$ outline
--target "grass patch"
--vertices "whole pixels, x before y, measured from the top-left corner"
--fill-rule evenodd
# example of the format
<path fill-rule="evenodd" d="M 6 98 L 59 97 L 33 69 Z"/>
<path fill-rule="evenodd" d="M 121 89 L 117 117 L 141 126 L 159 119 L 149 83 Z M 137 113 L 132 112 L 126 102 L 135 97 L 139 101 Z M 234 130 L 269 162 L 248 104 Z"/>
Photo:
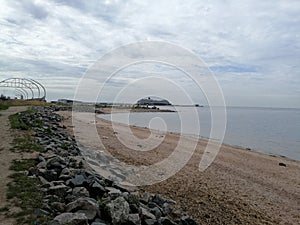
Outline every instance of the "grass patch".
<path fill-rule="evenodd" d="M 38 188 L 39 182 L 36 178 L 30 178 L 23 173 L 15 173 L 10 176 L 13 180 L 8 186 L 7 198 L 12 200 L 14 204 L 22 209 L 22 211 L 12 215 L 16 220 L 18 225 L 33 224 L 38 224 L 51 219 L 46 216 L 41 216 L 40 218 L 32 212 L 36 209 L 42 208 L 42 204 L 43 194 Z"/>
<path fill-rule="evenodd" d="M 103 198 L 103 197 L 99 199 L 98 202 L 100 208 L 104 209 L 109 202 L 110 200 L 106 198 Z"/>
<path fill-rule="evenodd" d="M 29 119 L 27 118 L 23 119 L 23 116 L 32 115 L 33 115 L 37 112 L 34 110 L 30 109 L 23 112 L 12 115 L 9 116 L 9 118 L 11 126 L 12 129 L 29 130 L 31 130 L 32 127 L 42 127 L 43 123 L 43 121 L 42 120 L 37 118 Z"/>
<path fill-rule="evenodd" d="M 11 126 L 11 128 L 14 129 L 29 130 L 29 126 L 23 121 L 20 114 L 13 114 L 15 115 L 11 115 L 10 114 L 9 119 Z"/>
<path fill-rule="evenodd" d="M 9 105 L 0 105 L 0 110 L 7 110 L 9 107 Z"/>
<path fill-rule="evenodd" d="M 140 205 L 139 197 L 135 195 L 131 194 L 128 196 L 128 203 L 130 204 L 134 204 L 138 206 Z"/>
<path fill-rule="evenodd" d="M 13 152 L 42 152 L 44 151 L 43 147 L 36 143 L 35 142 L 33 137 L 29 134 L 26 134 L 21 137 L 15 138 L 14 141 L 14 146 L 12 149 Z"/>
<path fill-rule="evenodd" d="M 35 178 L 31 178 L 26 175 L 23 173 L 15 173 L 9 176 L 13 179 L 13 182 L 9 183 L 8 188 L 7 198 L 9 199 L 16 198 L 22 200 L 16 202 L 17 204 L 16 205 L 23 209 L 27 209 L 29 206 L 34 208 L 38 208 L 41 207 L 42 194 L 40 192 L 37 188 L 39 184 L 37 179 Z"/>
<path fill-rule="evenodd" d="M 24 160 L 15 160 L 13 161 L 11 167 L 10 165 L 10 170 L 19 171 L 23 171 L 27 170 L 35 165 L 35 160 L 33 159 L 28 159 Z"/>
<path fill-rule="evenodd" d="M 21 208 L 22 212 L 15 213 L 11 216 L 15 218 L 18 225 L 33 224 L 42 224 L 52 219 L 50 215 L 34 215 L 34 210 L 42 208 L 42 201 L 45 194 L 39 190 L 39 179 L 35 178 L 28 177 L 25 173 L 20 172 L 28 169 L 35 165 L 35 159 L 27 159 L 25 160 L 14 160 L 10 168 L 11 170 L 18 171 L 11 175 L 12 181 L 8 184 L 7 199 L 9 199 L 13 202 L 15 206 Z M 1 210 L 5 211 L 7 207 L 5 207 Z"/>
<path fill-rule="evenodd" d="M 45 224 L 52 219 L 52 216 L 43 214 L 41 210 L 43 208 L 42 201 L 45 195 L 39 188 L 40 183 L 38 178 L 27 176 L 24 172 L 35 165 L 36 163 L 34 159 L 28 159 L 24 160 L 14 160 L 9 169 L 16 171 L 16 172 L 9 176 L 13 180 L 8 184 L 7 197 L 14 206 L 19 207 L 22 211 L 7 216 L 16 218 L 16 225 L 35 224 Z M 33 126 L 40 126 L 42 121 L 37 120 L 30 120 L 31 117 L 23 119 L 22 120 L 23 114 L 32 114 L 34 119 L 35 110 L 27 110 L 27 111 L 13 115 L 9 117 L 10 122 L 13 129 L 29 130 L 29 131 L 23 131 L 21 136 L 14 138 L 12 151 L 17 152 L 41 152 L 45 150 L 42 147 L 36 143 L 32 135 L 33 131 L 30 130 Z M 6 211 L 4 207 L 2 211 Z"/>

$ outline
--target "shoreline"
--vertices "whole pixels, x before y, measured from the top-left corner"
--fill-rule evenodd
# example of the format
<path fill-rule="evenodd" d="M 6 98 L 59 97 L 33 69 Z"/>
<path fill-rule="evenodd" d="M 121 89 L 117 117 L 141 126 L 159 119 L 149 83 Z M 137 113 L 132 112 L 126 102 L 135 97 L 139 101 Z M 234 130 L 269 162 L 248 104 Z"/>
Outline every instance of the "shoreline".
<path fill-rule="evenodd" d="M 248 148 L 248 147 L 231 144 L 226 143 L 222 142 L 221 146 L 244 151 L 248 152 L 252 152 L 259 155 L 271 157 L 280 158 L 300 164 L 300 160 L 292 159 L 286 156 L 282 155 L 270 154 L 258 151 L 257 150 Z M 112 123 L 117 124 L 121 126 L 127 126 L 131 128 L 132 129 L 146 129 L 150 131 L 152 131 L 156 133 L 160 133 L 162 132 L 171 135 L 180 136 L 181 134 L 177 132 L 169 131 L 163 131 L 155 129 L 151 129 L 147 127 L 144 127 L 136 125 L 130 125 L 123 123 L 118 122 L 114 122 L 110 120 L 101 118 L 100 117 L 96 117 L 97 119 L 105 121 L 105 123 Z M 209 138 L 201 137 L 199 137 L 199 138 L 192 135 L 184 134 L 181 136 L 194 139 L 199 142 L 208 142 Z"/>
<path fill-rule="evenodd" d="M 222 222 L 237 221 L 247 222 L 251 224 L 270 224 L 274 223 L 279 224 L 291 224 L 300 222 L 300 211 L 298 207 L 300 196 L 300 166 L 299 162 L 288 158 L 271 156 L 266 154 L 232 146 L 222 145 L 220 151 L 212 165 L 205 171 L 201 173 L 197 170 L 206 142 L 205 140 L 200 140 L 193 155 L 185 167 L 180 170 L 175 176 L 154 185 L 141 187 L 143 189 L 148 191 L 151 190 L 157 192 L 173 199 L 178 199 L 180 206 L 196 219 L 200 221 L 208 215 L 207 224 L 220 222 L 220 218 L 223 216 Z M 150 165 L 168 156 L 172 151 L 178 140 L 178 135 L 170 133 L 165 134 L 164 142 L 157 148 L 148 152 L 141 152 L 133 151 L 123 146 L 119 143 L 118 138 L 119 134 L 112 129 L 112 123 L 108 120 L 97 118 L 96 122 L 98 133 L 106 149 L 115 157 L 124 162 L 133 165 Z M 87 113 L 82 113 L 82 118 L 81 122 L 83 126 L 80 132 L 82 137 L 91 148 L 97 149 L 96 143 L 91 140 L 88 131 L 84 129 L 84 124 L 88 127 L 93 125 Z M 130 126 L 131 131 L 138 137 L 143 139 L 149 137 L 149 129 L 146 128 Z M 226 216 L 220 214 L 221 210 L 226 211 Z M 262 222 L 273 220 L 272 223 Z M 117 124 L 121 127 L 125 125 Z M 126 136 L 129 140 L 131 136 Z"/>
<path fill-rule="evenodd" d="M 154 108 L 134 108 L 116 107 L 97 107 L 95 108 L 99 110 L 103 113 L 100 114 L 111 114 L 113 109 L 113 113 L 125 113 L 132 112 L 137 113 L 142 112 L 140 113 L 153 112 L 175 112 L 177 111 L 166 109 Z"/>
<path fill-rule="evenodd" d="M 200 139 L 192 156 L 182 168 L 175 175 L 151 185 L 139 186 L 137 190 L 127 191 L 131 193 L 137 191 L 141 193 L 157 193 L 165 199 L 174 200 L 171 206 L 175 215 L 190 216 L 201 224 L 298 224 L 300 220 L 300 164 L 286 158 L 275 157 L 230 146 L 222 145 L 218 155 L 212 164 L 203 172 L 199 172 L 198 167 L 207 141 Z M 79 213 L 78 209 L 70 209 L 72 205 L 80 203 L 77 194 L 83 195 L 84 200 L 93 206 L 93 214 L 80 214 L 82 221 L 92 222 L 97 217 L 102 218 L 102 214 L 97 214 L 98 207 L 91 198 L 96 192 L 85 184 L 89 182 L 91 177 L 97 177 L 104 186 L 99 191 L 105 196 L 110 193 L 115 196 L 116 187 L 121 193 L 126 189 L 119 181 L 126 170 L 120 172 L 113 163 L 112 168 L 116 179 L 106 179 L 105 173 L 96 169 L 111 159 L 102 155 L 102 152 L 107 151 L 115 158 L 129 165 L 142 166 L 151 165 L 169 157 L 178 143 L 179 135 L 151 130 L 147 128 L 130 126 L 132 134 L 142 140 L 147 139 L 152 132 L 157 141 L 161 139 L 161 143 L 150 151 L 137 151 L 129 148 L 120 143 L 120 136 L 133 145 L 132 136 L 127 133 L 126 125 L 120 123 L 114 124 L 110 121 L 98 118 L 95 123 L 95 113 L 80 112 L 78 117 L 72 122 L 71 111 L 57 111 L 48 107 L 34 114 L 35 119 L 43 118 L 44 124 L 41 128 L 32 119 L 31 111 L 22 115 L 23 121 L 38 127 L 34 128 L 36 141 L 44 146 L 44 152 L 34 156 L 35 166 L 28 169 L 26 174 L 35 176 L 42 182 L 47 193 L 57 195 L 53 191 L 58 190 L 61 205 L 68 206 L 58 213 L 53 207 L 41 206 L 55 216 L 54 220 L 69 219 L 76 219 Z M 95 124 L 97 125 L 97 138 L 101 138 L 104 148 L 98 145 L 92 135 Z M 178 160 L 185 154 L 188 146 L 182 146 Z M 83 141 L 87 148 L 78 149 L 77 144 Z M 58 172 L 60 177 L 52 177 L 51 172 Z M 147 144 L 147 141 L 143 143 L 135 143 L 137 147 Z M 71 135 L 73 134 L 81 138 L 80 142 Z M 70 199 L 66 197 L 71 193 L 75 196 Z M 140 195 L 140 201 L 144 201 L 145 196 Z M 79 182 L 76 188 L 72 182 Z M 100 203 L 100 210 L 106 211 Z M 121 185 L 111 187 L 112 183 Z M 92 196 L 87 197 L 87 190 Z M 74 125 L 79 129 L 73 131 Z M 55 131 L 48 133 L 49 129 Z M 110 203 L 115 203 L 111 198 Z M 68 171 L 62 170 L 67 167 Z M 85 180 L 82 184 L 81 178 Z M 78 193 L 79 189 L 83 191 Z"/>
<path fill-rule="evenodd" d="M 241 149 L 246 151 L 250 151 L 261 154 L 273 157 L 276 157 L 288 159 L 292 161 L 299 162 L 300 162 L 300 160 L 294 159 L 284 155 L 271 153 L 264 152 L 256 149 L 250 148 L 248 146 L 244 146 L 228 143 L 227 143 L 223 141 L 221 145 L 222 145 L 234 148 Z M 127 109 L 121 109 L 114 112 L 112 113 L 127 113 L 131 112 L 138 113 L 145 113 L 166 112 L 177 112 L 175 111 L 167 111 L 169 110 L 163 111 L 131 111 Z M 200 141 L 209 141 L 209 138 L 207 137 L 202 137 L 204 136 L 197 137 L 196 135 L 190 134 L 182 134 L 182 135 L 187 137 L 194 138 Z M 181 135 L 180 133 L 171 131 L 165 131 L 168 133 L 177 135 Z M 102 115 L 97 115 L 96 117 L 104 120 L 112 122 L 111 120 L 102 118 L 100 116 Z M 135 125 L 128 125 L 131 127 L 137 127 L 144 128 L 146 127 Z M 102 114 L 111 114 L 111 112 L 109 109 L 108 111 L 106 111 Z M 115 123 L 117 123 L 128 126 L 126 124 L 118 122 L 113 122 Z M 151 129 L 151 130 L 155 131 L 162 132 L 161 130 Z M 151 128 L 146 128 L 149 129 Z"/>

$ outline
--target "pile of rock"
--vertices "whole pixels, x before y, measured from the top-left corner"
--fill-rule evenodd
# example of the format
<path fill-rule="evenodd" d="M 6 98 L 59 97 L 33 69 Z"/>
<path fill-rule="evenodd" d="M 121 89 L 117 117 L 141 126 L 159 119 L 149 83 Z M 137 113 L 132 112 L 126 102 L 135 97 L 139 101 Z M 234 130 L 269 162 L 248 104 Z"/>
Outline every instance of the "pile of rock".
<path fill-rule="evenodd" d="M 120 224 L 131 224 L 135 225 L 144 224 L 149 225 L 160 224 L 165 225 L 180 224 L 185 225 L 197 223 L 188 216 L 183 216 L 172 209 L 175 201 L 166 199 L 157 194 L 150 194 L 146 192 L 131 191 L 121 186 L 117 183 L 102 176 L 96 173 L 86 165 L 85 161 L 81 154 L 74 137 L 69 136 L 65 131 L 65 127 L 58 123 L 64 118 L 54 113 L 54 108 L 44 107 L 34 108 L 34 114 L 20 114 L 23 121 L 29 124 L 37 118 L 44 122 L 38 126 L 34 126 L 36 142 L 42 146 L 45 150 L 38 157 L 36 166 L 29 169 L 28 175 L 36 177 L 40 180 L 40 190 L 46 194 L 43 200 L 43 207 L 36 210 L 36 214 L 51 215 L 54 219 L 46 224 L 53 225 L 61 225 L 65 224 L 80 225 L 90 224 L 95 225 L 111 224 L 115 225 Z"/>

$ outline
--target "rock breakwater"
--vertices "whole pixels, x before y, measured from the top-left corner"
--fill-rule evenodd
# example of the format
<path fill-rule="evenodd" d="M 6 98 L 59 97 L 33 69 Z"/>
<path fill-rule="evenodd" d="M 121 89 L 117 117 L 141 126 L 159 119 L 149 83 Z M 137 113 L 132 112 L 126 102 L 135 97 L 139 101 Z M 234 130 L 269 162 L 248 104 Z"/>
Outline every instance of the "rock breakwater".
<path fill-rule="evenodd" d="M 75 138 L 66 132 L 66 128 L 60 123 L 64 118 L 54 112 L 65 109 L 57 107 L 33 107 L 31 113 L 19 113 L 19 117 L 22 123 L 33 130 L 34 141 L 43 148 L 35 162 L 35 165 L 26 172 L 29 177 L 33 177 L 39 180 L 39 189 L 44 195 L 41 208 L 36 209 L 34 213 L 44 215 L 51 219 L 46 222 L 40 222 L 35 224 L 61 225 L 66 224 L 78 225 L 129 224 L 138 225 L 143 224 L 150 225 L 155 224 L 170 225 L 174 224 L 187 225 L 197 224 L 194 220 L 187 216 L 173 210 L 175 201 L 170 199 L 166 199 L 157 194 L 139 191 L 131 191 L 115 182 L 102 176 L 91 169 L 87 164 L 76 143 Z"/>

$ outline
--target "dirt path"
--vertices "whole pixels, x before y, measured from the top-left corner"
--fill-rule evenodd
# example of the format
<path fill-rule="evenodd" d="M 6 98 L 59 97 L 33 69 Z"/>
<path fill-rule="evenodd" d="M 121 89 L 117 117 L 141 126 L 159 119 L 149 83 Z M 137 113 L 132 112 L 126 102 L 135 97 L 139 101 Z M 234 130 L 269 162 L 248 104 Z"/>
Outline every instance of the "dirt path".
<path fill-rule="evenodd" d="M 207 142 L 199 140 L 195 153 L 185 166 L 174 176 L 160 183 L 142 188 L 150 192 L 157 192 L 178 201 L 178 205 L 202 224 L 300 224 L 300 163 L 286 158 L 270 156 L 230 146 L 223 145 L 216 159 L 210 167 L 205 172 L 199 172 L 198 166 Z M 97 118 L 97 130 L 105 149 L 109 151 L 113 156 L 124 162 L 134 165 L 149 165 L 160 161 L 170 155 L 178 143 L 179 135 L 166 133 L 163 142 L 157 147 L 150 151 L 144 152 L 134 151 L 124 146 L 119 140 L 120 136 L 132 142 L 132 136 L 122 132 L 122 127 L 116 133 L 112 126 L 111 122 Z M 86 144 L 95 149 L 97 148 L 95 138 L 92 134 L 94 127 L 93 121 L 86 114 L 82 114 L 82 120 L 74 126 L 80 126 L 78 133 Z M 138 137 L 142 139 L 149 137 L 150 131 L 144 128 L 131 127 L 132 132 Z M 70 121 L 65 121 L 66 125 L 71 127 Z M 282 162 L 287 166 L 278 166 Z M 119 123 L 114 126 L 124 126 Z M 98 151 L 104 151 L 103 147 Z"/>
<path fill-rule="evenodd" d="M 11 107 L 8 109 L 0 112 L 1 116 L 0 117 L 0 170 L 0 209 L 7 206 L 8 203 L 6 197 L 7 185 L 10 181 L 8 176 L 13 172 L 9 170 L 10 164 L 12 160 L 21 158 L 20 154 L 14 153 L 10 150 L 12 145 L 11 146 L 16 131 L 12 131 L 10 128 L 10 124 L 8 119 L 9 115 L 15 114 L 15 113 L 26 110 L 26 107 Z M 0 212 L 0 224 L 7 225 L 14 224 L 14 220 L 11 218 L 7 218 L 2 214 L 5 212 Z M 15 209 L 10 208 L 9 211 L 13 210 Z"/>

